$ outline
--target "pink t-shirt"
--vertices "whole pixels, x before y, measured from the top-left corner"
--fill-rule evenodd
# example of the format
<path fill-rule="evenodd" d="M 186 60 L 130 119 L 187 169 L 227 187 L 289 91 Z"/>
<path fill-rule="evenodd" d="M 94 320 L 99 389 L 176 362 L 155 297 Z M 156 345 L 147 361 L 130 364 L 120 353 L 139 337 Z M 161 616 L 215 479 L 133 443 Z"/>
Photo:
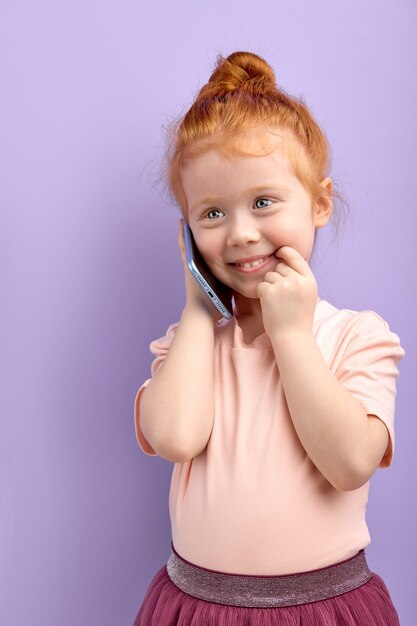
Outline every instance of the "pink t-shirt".
<path fill-rule="evenodd" d="M 244 344 L 242 331 L 234 315 L 231 320 L 220 319 L 215 328 L 214 368 L 215 410 L 213 429 L 206 449 L 191 461 L 174 464 L 170 488 L 169 503 L 173 545 L 178 553 L 189 561 L 206 568 L 229 573 L 264 575 L 289 574 L 323 567 L 349 558 L 371 542 L 365 518 L 369 481 L 357 490 L 343 492 L 335 489 L 309 459 L 294 429 L 286 402 L 272 345 L 266 332 L 259 336 L 250 344 Z M 368 414 L 374 414 L 386 424 L 390 441 L 379 467 L 388 467 L 392 462 L 394 450 L 394 423 L 397 363 L 405 354 L 398 337 L 378 314 L 369 310 L 359 312 L 347 309 L 338 309 L 326 300 L 319 300 L 315 309 L 313 329 L 317 343 L 330 370 L 336 378 L 362 405 Z M 175 335 L 179 322 L 169 325 L 165 336 L 151 342 L 150 350 L 156 356 L 151 366 L 151 376 L 155 375 L 162 364 Z M 156 454 L 142 433 L 139 421 L 140 394 L 151 379 L 147 379 L 138 391 L 135 401 L 135 424 L 137 440 L 142 450 L 149 455 Z"/>

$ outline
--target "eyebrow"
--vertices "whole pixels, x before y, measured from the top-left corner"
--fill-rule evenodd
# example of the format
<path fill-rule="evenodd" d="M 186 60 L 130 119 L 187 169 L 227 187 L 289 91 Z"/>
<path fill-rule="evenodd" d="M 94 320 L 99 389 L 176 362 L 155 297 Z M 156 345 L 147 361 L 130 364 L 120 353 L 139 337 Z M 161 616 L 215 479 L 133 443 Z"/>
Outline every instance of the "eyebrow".
<path fill-rule="evenodd" d="M 261 191 L 265 193 L 270 192 L 277 190 L 290 191 L 289 187 L 281 183 L 275 183 L 271 184 L 267 184 L 258 186 L 247 190 L 248 195 L 249 194 L 261 192 Z M 192 210 L 203 204 L 216 202 L 219 198 L 215 196 L 209 196 L 202 199 L 197 202 L 192 206 Z"/>

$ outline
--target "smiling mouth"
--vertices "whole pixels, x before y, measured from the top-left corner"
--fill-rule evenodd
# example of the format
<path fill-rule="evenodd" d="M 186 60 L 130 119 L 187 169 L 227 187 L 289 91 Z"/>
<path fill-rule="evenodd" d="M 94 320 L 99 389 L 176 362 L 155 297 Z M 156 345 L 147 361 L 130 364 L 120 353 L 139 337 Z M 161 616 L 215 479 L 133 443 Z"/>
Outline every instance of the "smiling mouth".
<path fill-rule="evenodd" d="M 235 263 L 233 264 L 239 266 L 244 267 L 252 267 L 260 264 L 265 261 L 266 258 L 270 258 L 268 257 L 272 255 L 267 255 L 269 256 L 262 257 L 252 262 Z"/>
<path fill-rule="evenodd" d="M 237 271 L 246 273 L 250 272 L 255 271 L 259 268 L 259 269 L 266 265 L 272 257 L 274 257 L 275 252 L 271 254 L 256 260 L 249 263 L 236 263 L 228 264 L 232 267 Z"/>

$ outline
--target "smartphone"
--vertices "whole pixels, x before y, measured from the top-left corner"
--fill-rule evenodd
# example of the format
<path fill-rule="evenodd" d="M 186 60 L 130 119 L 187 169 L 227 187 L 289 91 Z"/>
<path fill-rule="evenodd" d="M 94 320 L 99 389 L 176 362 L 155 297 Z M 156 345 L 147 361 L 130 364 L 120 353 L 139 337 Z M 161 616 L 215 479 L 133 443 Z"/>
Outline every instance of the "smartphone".
<path fill-rule="evenodd" d="M 227 286 L 216 278 L 208 267 L 197 247 L 191 229 L 183 218 L 183 227 L 186 255 L 188 267 L 202 289 L 215 306 L 226 319 L 230 319 L 233 315 L 232 290 Z"/>

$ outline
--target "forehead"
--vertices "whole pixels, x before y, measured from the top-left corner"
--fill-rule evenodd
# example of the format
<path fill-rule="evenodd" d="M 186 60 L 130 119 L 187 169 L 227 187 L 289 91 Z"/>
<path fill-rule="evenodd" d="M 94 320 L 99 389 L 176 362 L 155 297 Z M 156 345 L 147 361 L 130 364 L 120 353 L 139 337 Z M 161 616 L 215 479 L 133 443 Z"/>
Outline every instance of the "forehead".
<path fill-rule="evenodd" d="M 226 148 L 226 150 L 229 145 L 231 153 L 235 149 L 239 151 L 262 155 L 278 147 L 284 148 L 288 143 L 290 136 L 289 131 L 273 127 L 263 127 L 257 128 L 249 129 L 238 134 L 228 140 L 225 140 L 223 144 Z"/>
<path fill-rule="evenodd" d="M 278 186 L 281 184 L 291 188 L 297 186 L 297 180 L 292 170 L 288 150 L 290 138 L 279 131 L 269 132 L 256 130 L 240 136 L 234 139 L 224 147 L 212 147 L 202 154 L 194 158 L 182 172 L 182 184 L 190 206 L 209 194 L 230 197 L 235 194 L 239 194 L 247 188 L 274 183 Z"/>

